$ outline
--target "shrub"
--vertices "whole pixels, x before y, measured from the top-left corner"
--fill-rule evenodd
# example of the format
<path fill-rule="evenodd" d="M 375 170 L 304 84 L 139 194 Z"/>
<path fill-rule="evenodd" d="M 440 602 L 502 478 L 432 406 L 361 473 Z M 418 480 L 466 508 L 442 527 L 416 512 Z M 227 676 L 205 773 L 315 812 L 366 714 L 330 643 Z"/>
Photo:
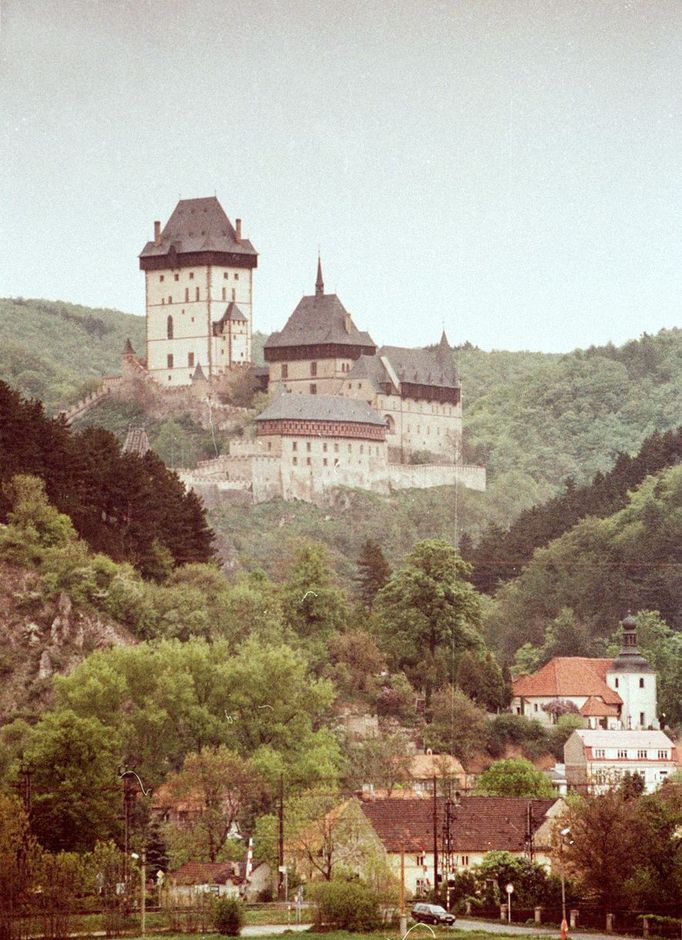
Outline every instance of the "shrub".
<path fill-rule="evenodd" d="M 379 924 L 379 908 L 377 895 L 366 885 L 358 881 L 335 880 L 330 882 L 321 883 L 315 886 L 314 895 L 318 905 L 320 920 L 325 924 L 352 931 L 374 930 Z"/>
<path fill-rule="evenodd" d="M 223 897 L 216 902 L 215 909 L 215 926 L 218 933 L 229 936 L 239 936 L 243 923 L 243 910 L 241 902 L 237 898 L 231 897 Z"/>

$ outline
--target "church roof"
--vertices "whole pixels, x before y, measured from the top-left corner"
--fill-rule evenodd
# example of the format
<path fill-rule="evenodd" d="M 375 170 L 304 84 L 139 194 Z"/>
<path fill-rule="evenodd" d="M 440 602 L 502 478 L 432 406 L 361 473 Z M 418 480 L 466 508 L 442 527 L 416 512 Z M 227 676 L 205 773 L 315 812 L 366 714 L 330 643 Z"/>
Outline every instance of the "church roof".
<path fill-rule="evenodd" d="M 378 355 L 387 358 L 401 382 L 406 383 L 458 389 L 461 385 L 450 347 L 444 333 L 441 342 L 435 349 L 421 348 L 416 349 L 392 346 L 382 346 L 378 351 Z"/>
<path fill-rule="evenodd" d="M 212 323 L 212 331 L 214 336 L 220 335 L 223 331 L 224 326 L 226 322 L 231 321 L 235 322 L 240 321 L 246 322 L 247 318 L 235 302 L 230 302 L 225 309 L 224 313 L 220 319 Z"/>
<path fill-rule="evenodd" d="M 249 256 L 258 256 L 249 239 L 237 239 L 236 232 L 216 197 L 201 198 L 180 200 L 162 231 L 159 245 L 154 240 L 147 242 L 139 257 L 146 258 L 167 255 L 172 247 L 177 254 L 204 252 L 219 252 Z"/>
<path fill-rule="evenodd" d="M 535 696 L 559 698 L 573 696 L 595 696 L 601 698 L 604 703 L 615 705 L 622 705 L 622 699 L 606 682 L 606 673 L 612 669 L 613 660 L 582 657 L 554 657 L 533 675 L 521 675 L 513 683 L 513 695 L 526 698 Z"/>
<path fill-rule="evenodd" d="M 365 402 L 343 396 L 323 395 L 305 395 L 282 393 L 256 418 L 256 422 L 287 419 L 310 421 L 331 421 L 359 423 L 377 426 L 386 427 L 386 421 Z"/>
<path fill-rule="evenodd" d="M 328 344 L 377 348 L 369 333 L 357 329 L 350 316 L 336 294 L 317 294 L 303 297 L 281 331 L 272 333 L 265 344 L 265 350 L 283 347 L 320 345 Z"/>

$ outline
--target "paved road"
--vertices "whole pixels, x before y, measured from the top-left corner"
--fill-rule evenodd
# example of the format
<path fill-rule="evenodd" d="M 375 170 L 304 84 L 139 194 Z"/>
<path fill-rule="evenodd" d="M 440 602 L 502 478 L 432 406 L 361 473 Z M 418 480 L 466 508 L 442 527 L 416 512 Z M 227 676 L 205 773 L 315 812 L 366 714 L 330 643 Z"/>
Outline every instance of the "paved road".
<path fill-rule="evenodd" d="M 559 932 L 557 928 L 545 927 L 530 927 L 518 925 L 511 925 L 501 922 L 492 922 L 458 917 L 456 927 L 461 930 L 489 932 L 495 934 L 514 934 L 530 936 L 559 937 Z M 574 930 L 569 932 L 569 940 L 620 940 L 633 940 L 633 937 L 626 938 L 621 935 L 596 933 L 585 931 Z"/>
<path fill-rule="evenodd" d="M 462 918 L 457 918 L 456 928 L 461 930 L 487 932 L 494 934 L 519 935 L 543 937 L 554 937 L 558 938 L 559 932 L 556 928 L 544 927 L 533 927 Z M 259 937 L 276 934 L 282 934 L 288 930 L 300 932 L 311 928 L 311 924 L 292 924 L 290 925 L 271 925 L 245 926 L 242 930 L 242 937 Z M 615 934 L 603 934 L 576 930 L 569 933 L 569 940 L 633 940 L 633 938 Z M 430 940 L 430 935 L 419 930 L 418 935 L 414 932 L 410 935 L 415 940 Z"/>

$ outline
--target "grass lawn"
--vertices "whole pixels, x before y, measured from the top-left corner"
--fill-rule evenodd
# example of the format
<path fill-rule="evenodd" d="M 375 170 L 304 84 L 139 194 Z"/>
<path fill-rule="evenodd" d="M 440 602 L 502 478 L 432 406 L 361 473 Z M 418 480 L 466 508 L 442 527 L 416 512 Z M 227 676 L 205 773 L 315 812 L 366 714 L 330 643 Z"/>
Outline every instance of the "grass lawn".
<path fill-rule="evenodd" d="M 401 934 L 395 929 L 386 928 L 372 933 L 354 933 L 343 931 L 313 932 L 315 931 L 291 932 L 280 934 L 264 935 L 257 940 L 277 940 L 284 937 L 288 940 L 293 940 L 297 937 L 304 937 L 308 940 L 401 940 Z M 434 927 L 434 931 L 439 940 L 447 938 L 454 940 L 524 940 L 524 934 L 507 934 L 453 929 L 442 927 Z M 190 940 L 193 936 L 199 940 L 226 940 L 221 934 L 210 934 L 163 934 L 163 940 Z M 430 931 L 413 931 L 410 937 L 431 938 Z M 531 940 L 545 940 L 537 935 L 525 935 Z M 126 936 L 125 940 L 144 940 L 140 937 L 130 938 Z M 547 938 L 551 939 L 552 935 L 548 933 Z"/>

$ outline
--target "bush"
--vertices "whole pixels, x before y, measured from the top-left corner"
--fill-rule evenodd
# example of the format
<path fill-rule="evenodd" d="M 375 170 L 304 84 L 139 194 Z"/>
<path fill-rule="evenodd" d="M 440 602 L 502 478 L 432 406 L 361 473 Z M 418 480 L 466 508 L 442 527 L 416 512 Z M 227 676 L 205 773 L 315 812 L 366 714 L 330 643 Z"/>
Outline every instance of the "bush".
<path fill-rule="evenodd" d="M 214 921 L 217 932 L 223 935 L 234 936 L 239 936 L 243 923 L 243 910 L 241 902 L 237 898 L 231 897 L 222 897 L 216 903 Z"/>
<path fill-rule="evenodd" d="M 315 885 L 314 896 L 318 905 L 320 920 L 326 925 L 333 925 L 338 928 L 353 931 L 373 930 L 379 925 L 379 908 L 377 895 L 367 886 L 358 881 L 336 880 Z"/>

